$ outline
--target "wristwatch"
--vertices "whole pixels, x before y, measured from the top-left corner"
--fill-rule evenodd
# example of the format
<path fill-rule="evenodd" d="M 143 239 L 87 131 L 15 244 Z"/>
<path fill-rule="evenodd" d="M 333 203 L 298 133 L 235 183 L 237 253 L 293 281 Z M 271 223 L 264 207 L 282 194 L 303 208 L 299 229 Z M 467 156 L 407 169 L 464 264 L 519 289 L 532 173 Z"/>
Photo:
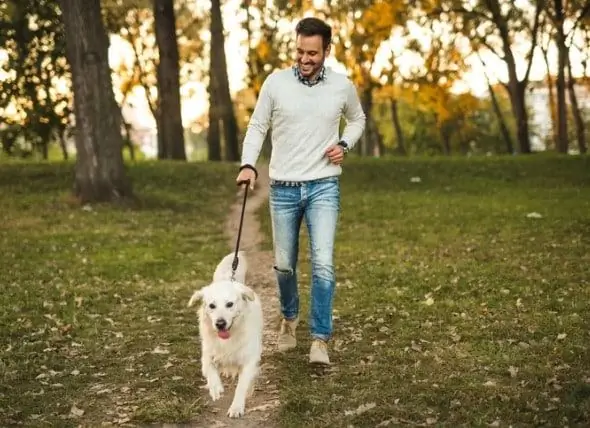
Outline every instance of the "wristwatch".
<path fill-rule="evenodd" d="M 349 152 L 349 148 L 347 143 L 344 141 L 342 140 L 338 142 L 337 145 L 341 146 L 343 149 L 343 153 L 346 154 Z"/>

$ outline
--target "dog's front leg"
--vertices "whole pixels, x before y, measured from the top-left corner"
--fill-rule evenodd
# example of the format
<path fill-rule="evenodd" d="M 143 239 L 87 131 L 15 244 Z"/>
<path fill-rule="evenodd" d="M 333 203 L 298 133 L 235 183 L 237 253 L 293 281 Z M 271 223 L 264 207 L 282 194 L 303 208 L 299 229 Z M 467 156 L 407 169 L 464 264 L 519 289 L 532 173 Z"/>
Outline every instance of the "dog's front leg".
<path fill-rule="evenodd" d="M 251 387 L 258 374 L 259 370 L 258 360 L 257 362 L 250 363 L 244 366 L 240 372 L 238 381 L 232 403 L 228 411 L 228 416 L 234 418 L 243 416 L 245 412 L 245 404 L 246 398 Z"/>
<path fill-rule="evenodd" d="M 204 352 L 201 359 L 202 367 L 202 375 L 206 378 L 207 382 L 207 386 L 210 395 L 213 401 L 215 401 L 219 399 L 223 393 L 224 389 L 218 372 L 216 368 L 210 355 Z"/>

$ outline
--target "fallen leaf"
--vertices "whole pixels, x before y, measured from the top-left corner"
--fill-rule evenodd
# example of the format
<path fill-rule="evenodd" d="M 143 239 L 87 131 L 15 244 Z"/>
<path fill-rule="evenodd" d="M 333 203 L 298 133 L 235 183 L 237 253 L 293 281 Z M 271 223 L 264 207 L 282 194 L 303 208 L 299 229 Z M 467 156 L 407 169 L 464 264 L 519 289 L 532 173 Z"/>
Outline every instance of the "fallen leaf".
<path fill-rule="evenodd" d="M 75 417 L 80 417 L 84 415 L 84 410 L 77 408 L 75 404 L 71 406 L 70 413 L 70 414 Z"/>
<path fill-rule="evenodd" d="M 511 377 L 516 377 L 517 374 L 519 370 L 517 367 L 511 366 L 508 369 L 509 372 Z"/>
<path fill-rule="evenodd" d="M 161 348 L 162 347 L 158 346 L 150 353 L 155 354 L 168 354 L 171 352 L 167 349 Z"/>
<path fill-rule="evenodd" d="M 345 410 L 344 414 L 346 415 L 344 416 L 359 415 L 369 410 L 376 407 L 376 403 L 367 403 L 359 406 L 357 409 L 353 410 Z"/>

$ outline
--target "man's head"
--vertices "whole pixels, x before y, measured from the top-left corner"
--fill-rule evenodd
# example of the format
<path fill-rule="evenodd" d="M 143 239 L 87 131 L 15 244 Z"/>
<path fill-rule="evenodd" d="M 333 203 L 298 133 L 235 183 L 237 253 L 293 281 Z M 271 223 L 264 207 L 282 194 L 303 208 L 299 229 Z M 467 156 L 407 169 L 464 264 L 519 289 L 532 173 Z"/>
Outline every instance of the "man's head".
<path fill-rule="evenodd" d="M 322 67 L 326 58 L 330 52 L 332 34 L 331 27 L 319 18 L 308 17 L 300 20 L 296 27 L 296 34 L 297 64 L 301 73 L 305 77 L 310 78 L 316 75 Z"/>

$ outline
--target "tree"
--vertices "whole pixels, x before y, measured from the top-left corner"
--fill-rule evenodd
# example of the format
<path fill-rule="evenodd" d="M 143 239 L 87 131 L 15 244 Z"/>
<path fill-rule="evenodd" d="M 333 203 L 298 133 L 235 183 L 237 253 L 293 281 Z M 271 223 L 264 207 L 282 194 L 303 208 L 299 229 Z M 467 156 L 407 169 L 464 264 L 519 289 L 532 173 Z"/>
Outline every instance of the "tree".
<path fill-rule="evenodd" d="M 132 63 L 129 65 L 133 71 L 128 90 L 133 90 L 135 86 L 140 86 L 143 90 L 149 108 L 153 116 L 157 129 L 157 145 L 158 159 L 165 159 L 167 150 L 164 141 L 164 131 L 158 108 L 159 103 L 158 82 L 158 47 L 155 35 L 154 5 L 152 0 L 102 0 L 103 13 L 108 31 L 119 36 L 128 43 L 133 55 Z M 201 35 L 205 21 L 203 13 L 197 10 L 195 2 L 191 0 L 175 0 L 174 5 L 174 16 L 177 35 L 176 39 L 179 61 L 179 84 L 183 85 L 188 82 L 202 79 L 206 71 L 206 64 L 203 56 L 205 43 Z"/>
<path fill-rule="evenodd" d="M 436 0 L 428 3 L 429 16 L 448 16 L 455 25 L 456 31 L 463 32 L 471 41 L 474 52 L 485 49 L 494 54 L 505 63 L 509 81 L 503 84 L 509 94 L 513 113 L 517 124 L 517 139 L 521 153 L 530 153 L 531 149 L 527 107 L 526 102 L 526 91 L 532 66 L 534 53 L 537 47 L 537 38 L 541 21 L 541 14 L 546 0 L 538 0 L 533 2 L 533 7 L 527 2 L 517 6 L 513 1 L 493 0 Z M 518 77 L 516 60 L 518 56 L 515 39 L 525 34 L 530 42 L 526 56 L 526 70 L 522 77 Z"/>
<path fill-rule="evenodd" d="M 235 161 L 239 160 L 238 129 L 229 87 L 224 43 L 223 25 L 220 0 L 211 0 L 211 22 L 210 31 L 211 35 L 209 84 L 208 88 L 209 96 L 209 130 L 207 139 L 209 148 L 209 160 L 221 160 L 220 120 L 223 124 L 226 161 Z"/>
<path fill-rule="evenodd" d="M 360 98 L 366 117 L 366 124 L 363 141 L 358 146 L 362 154 L 379 156 L 384 150 L 381 136 L 375 123 L 371 116 L 373 107 L 373 91 L 380 85 L 371 74 L 379 48 L 390 37 L 394 27 L 403 23 L 406 19 L 401 12 L 404 6 L 403 2 L 394 2 L 382 0 L 345 1 L 330 7 L 325 12 L 334 27 L 335 56 L 340 62 L 344 63 L 351 72 L 351 78 L 359 89 L 361 94 Z"/>
<path fill-rule="evenodd" d="M 58 82 L 69 82 L 69 70 L 65 55 L 65 42 L 59 8 L 50 0 L 10 0 L 0 6 L 0 48 L 7 54 L 7 60 L 2 66 L 6 74 L 0 81 L 0 110 L 8 127 L 4 133 L 2 140 L 4 151 L 9 154 L 31 155 L 37 151 L 47 160 L 50 143 L 57 139 L 62 143 L 62 150 L 66 160 L 68 155 L 64 142 L 68 127 L 72 100 L 68 89 L 60 90 L 56 87 Z M 20 136 L 30 148 L 15 144 Z"/>
<path fill-rule="evenodd" d="M 126 173 L 122 153 L 122 142 L 120 115 L 114 96 L 111 75 L 108 60 L 108 37 L 102 22 L 100 0 L 89 0 L 82 2 L 75 0 L 60 0 L 66 38 L 66 54 L 71 70 L 74 96 L 75 136 L 77 155 L 75 171 L 75 193 L 82 202 L 118 201 L 132 196 L 131 183 Z"/>
<path fill-rule="evenodd" d="M 184 137 L 184 130 L 182 122 L 180 95 L 179 70 L 179 54 L 176 33 L 175 17 L 173 0 L 154 0 L 155 32 L 159 55 L 159 60 L 157 65 L 158 99 L 157 113 L 160 118 L 161 129 L 158 130 L 162 135 L 164 153 L 163 158 L 179 160 L 186 160 Z"/>

